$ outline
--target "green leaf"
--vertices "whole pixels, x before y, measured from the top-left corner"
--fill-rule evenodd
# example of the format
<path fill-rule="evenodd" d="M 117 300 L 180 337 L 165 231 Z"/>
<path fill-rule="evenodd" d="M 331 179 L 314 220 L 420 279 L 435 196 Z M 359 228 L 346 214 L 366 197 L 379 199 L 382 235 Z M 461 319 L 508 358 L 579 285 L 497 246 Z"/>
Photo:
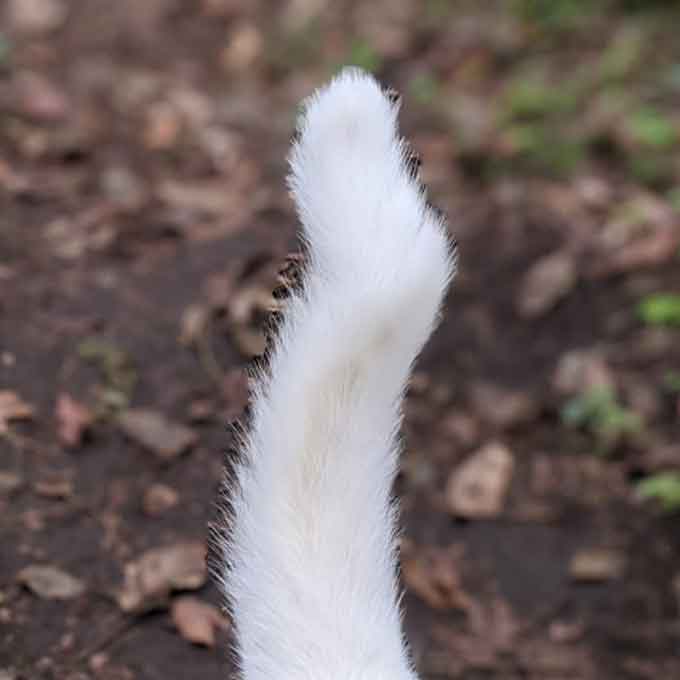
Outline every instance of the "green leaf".
<path fill-rule="evenodd" d="M 664 375 L 663 379 L 663 383 L 666 390 L 673 393 L 680 393 L 680 372 L 674 371 L 669 371 Z"/>
<path fill-rule="evenodd" d="M 383 60 L 381 56 L 369 43 L 362 39 L 357 38 L 352 43 L 346 60 L 344 65 L 352 65 L 357 66 L 369 72 L 378 72 L 382 67 Z"/>
<path fill-rule="evenodd" d="M 680 509 L 680 472 L 664 472 L 647 477 L 638 483 L 637 490 L 641 497 L 647 499 L 655 499 L 659 501 L 666 512 L 673 512 Z"/>
<path fill-rule="evenodd" d="M 673 146 L 678 138 L 678 133 L 676 125 L 674 121 L 664 116 L 659 112 L 650 108 L 643 108 L 632 114 L 628 122 L 629 127 L 634 137 L 642 144 L 651 147 L 661 149 L 667 149 Z"/>
<path fill-rule="evenodd" d="M 596 439 L 598 443 L 598 453 L 606 454 L 616 447 L 623 437 L 637 433 L 643 428 L 643 422 L 639 415 L 633 411 L 624 407 L 619 403 L 613 390 L 606 387 L 592 389 L 569 400 L 564 406 L 561 412 L 562 421 L 567 426 L 587 429 Z"/>
<path fill-rule="evenodd" d="M 642 301 L 638 308 L 639 315 L 643 322 L 649 325 L 662 326 L 680 326 L 680 295 L 676 294 L 655 294 L 649 296 Z"/>

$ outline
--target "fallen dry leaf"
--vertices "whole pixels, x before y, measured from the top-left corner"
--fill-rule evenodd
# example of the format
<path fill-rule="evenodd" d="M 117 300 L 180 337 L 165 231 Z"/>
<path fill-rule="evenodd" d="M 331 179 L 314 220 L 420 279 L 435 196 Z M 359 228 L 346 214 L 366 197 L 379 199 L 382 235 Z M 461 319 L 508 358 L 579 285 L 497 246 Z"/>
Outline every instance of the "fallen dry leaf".
<path fill-rule="evenodd" d="M 19 33 L 36 34 L 49 32 L 59 27 L 66 19 L 68 10 L 66 5 L 60 0 L 9 0 L 5 10 L 9 25 Z"/>
<path fill-rule="evenodd" d="M 564 644 L 574 643 L 583 637 L 585 633 L 585 626 L 582 620 L 570 621 L 564 621 L 558 620 L 552 622 L 548 628 L 548 635 L 551 641 Z"/>
<path fill-rule="evenodd" d="M 183 425 L 171 422 L 161 413 L 147 409 L 129 409 L 118 416 L 118 424 L 127 436 L 155 454 L 161 459 L 168 460 L 176 457 L 194 445 L 198 439 L 198 435 L 191 429 Z"/>
<path fill-rule="evenodd" d="M 165 150 L 174 146 L 177 142 L 182 126 L 182 121 L 180 116 L 176 109 L 165 102 L 160 102 L 151 106 L 147 113 L 147 121 L 143 136 L 144 143 L 146 147 L 152 150 Z"/>
<path fill-rule="evenodd" d="M 220 58 L 221 63 L 225 69 L 230 70 L 239 71 L 252 66 L 261 54 L 264 46 L 264 40 L 262 35 L 258 28 L 251 23 L 244 22 L 233 30 L 229 38 L 228 44 L 222 51 Z"/>
<path fill-rule="evenodd" d="M 476 382 L 470 390 L 470 397 L 480 418 L 500 429 L 507 429 L 531 422 L 539 415 L 539 405 L 526 392 L 508 389 L 495 384 L 483 382 Z"/>
<path fill-rule="evenodd" d="M 673 227 L 663 227 L 658 229 L 649 236 L 637 239 L 614 251 L 605 255 L 604 260 L 595 266 L 592 273 L 595 277 L 619 274 L 660 265 L 673 260 L 676 256 L 680 242 L 680 232 Z"/>
<path fill-rule="evenodd" d="M 143 507 L 144 511 L 147 515 L 155 517 L 160 515 L 173 507 L 175 507 L 179 501 L 179 496 L 176 490 L 164 484 L 157 483 L 150 486 L 145 492 L 143 500 Z"/>
<path fill-rule="evenodd" d="M 514 469 L 514 458 L 509 449 L 500 443 L 494 442 L 486 445 L 474 453 L 451 473 L 446 488 L 446 502 L 451 514 L 472 519 L 491 518 L 501 514 Z"/>
<path fill-rule="evenodd" d="M 0 494 L 9 494 L 22 486 L 23 480 L 21 476 L 15 473 L 4 471 L 0 471 Z"/>
<path fill-rule="evenodd" d="M 184 596 L 173 601 L 171 609 L 171 617 L 178 631 L 184 639 L 194 644 L 207 647 L 214 647 L 216 629 L 228 630 L 228 623 L 216 607 L 190 596 Z"/>
<path fill-rule="evenodd" d="M 124 583 L 117 595 L 118 604 L 123 611 L 140 613 L 154 608 L 167 606 L 170 593 L 177 590 L 195 590 L 203 586 L 207 578 L 206 553 L 204 544 L 200 542 L 185 542 L 165 547 L 148 550 L 137 559 L 125 565 L 124 572 Z"/>
<path fill-rule="evenodd" d="M 84 405 L 76 401 L 68 393 L 60 393 L 57 399 L 56 408 L 56 416 L 58 423 L 58 435 L 60 440 L 67 446 L 73 447 L 80 444 L 85 433 L 92 424 L 94 419 L 92 412 Z"/>
<path fill-rule="evenodd" d="M 71 103 L 64 91 L 60 89 L 52 82 L 42 75 L 35 72 L 23 72 L 17 83 L 17 89 L 16 100 L 21 114 L 36 121 L 49 123 L 63 121 L 69 114 L 71 110 Z"/>
<path fill-rule="evenodd" d="M 565 251 L 551 254 L 540 259 L 534 263 L 526 273 L 520 287 L 516 304 L 519 314 L 525 318 L 535 318 L 541 316 L 553 307 L 572 290 L 578 280 L 578 272 L 574 256 L 570 253 Z"/>
<path fill-rule="evenodd" d="M 599 548 L 581 550 L 574 554 L 569 564 L 569 573 L 572 579 L 578 582 L 599 582 L 611 580 L 621 576 L 625 567 L 625 557 L 618 551 Z"/>
<path fill-rule="evenodd" d="M 179 340 L 180 344 L 187 347 L 195 345 L 203 336 L 210 320 L 211 310 L 206 306 L 199 304 L 191 304 L 183 311 L 180 322 L 180 333 Z"/>
<path fill-rule="evenodd" d="M 228 209 L 228 195 L 222 182 L 195 182 L 191 183 L 165 180 L 158 186 L 157 193 L 160 200 L 176 208 L 215 217 L 221 215 Z"/>
<path fill-rule="evenodd" d="M 262 355 L 265 351 L 267 344 L 266 336 L 262 330 L 245 326 L 235 326 L 232 330 L 232 336 L 235 344 L 241 354 L 245 357 L 257 357 Z"/>
<path fill-rule="evenodd" d="M 85 584 L 80 580 L 60 569 L 49 565 L 31 565 L 21 570 L 17 576 L 17 581 L 28 588 L 41 598 L 53 600 L 65 600 L 79 597 L 85 590 Z"/>
<path fill-rule="evenodd" d="M 554 389 L 562 395 L 570 395 L 586 393 L 594 389 L 613 389 L 615 384 L 614 377 L 603 356 L 595 350 L 573 350 L 563 354 L 559 360 L 552 381 Z"/>
<path fill-rule="evenodd" d="M 73 495 L 74 489 L 72 480 L 65 478 L 49 478 L 37 481 L 34 485 L 34 490 L 37 495 L 48 498 L 57 499 L 67 499 Z"/>
<path fill-rule="evenodd" d="M 274 297 L 272 289 L 265 282 L 259 285 L 245 286 L 235 291 L 230 297 L 228 306 L 230 318 L 235 324 L 245 324 L 251 322 L 253 318 L 257 313 L 265 314 L 279 310 L 281 306 L 279 301 Z"/>
<path fill-rule="evenodd" d="M 462 446 L 472 446 L 478 441 L 480 434 L 480 425 L 477 419 L 473 416 L 465 412 L 452 410 L 441 420 L 440 427 L 443 434 L 447 437 L 451 437 L 458 441 Z"/>
<path fill-rule="evenodd" d="M 31 419 L 34 414 L 34 408 L 29 404 L 24 401 L 14 392 L 10 390 L 0 390 L 0 434 L 7 433 L 10 422 L 16 420 L 24 420 Z"/>
<path fill-rule="evenodd" d="M 406 586 L 420 597 L 432 608 L 442 610 L 448 609 L 467 610 L 470 605 L 470 598 L 464 591 L 460 573 L 461 553 L 459 547 L 453 546 L 445 549 L 435 546 L 413 546 L 406 551 L 402 551 L 401 566 L 403 579 Z"/>

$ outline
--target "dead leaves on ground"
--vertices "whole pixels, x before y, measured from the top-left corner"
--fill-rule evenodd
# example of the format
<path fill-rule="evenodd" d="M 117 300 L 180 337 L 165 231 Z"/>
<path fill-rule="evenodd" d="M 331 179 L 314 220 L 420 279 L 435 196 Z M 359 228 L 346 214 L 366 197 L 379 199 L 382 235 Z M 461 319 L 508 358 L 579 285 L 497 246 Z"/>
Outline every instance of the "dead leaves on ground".
<path fill-rule="evenodd" d="M 183 425 L 170 421 L 160 412 L 149 409 L 129 409 L 120 414 L 117 421 L 119 426 L 128 437 L 156 455 L 160 459 L 165 461 L 172 460 L 196 444 L 199 436 L 191 429 Z"/>
<path fill-rule="evenodd" d="M 9 430 L 9 425 L 12 421 L 29 420 L 33 418 L 35 411 L 33 407 L 19 396 L 16 392 L 9 390 L 0 390 L 0 435 L 7 433 Z"/>
<path fill-rule="evenodd" d="M 158 517 L 179 504 L 179 495 L 175 489 L 164 484 L 159 483 L 155 483 L 145 491 L 143 499 L 143 508 L 146 515 L 153 517 Z"/>
<path fill-rule="evenodd" d="M 163 608 L 167 606 L 172 592 L 176 591 L 197 590 L 205 584 L 207 578 L 206 551 L 203 542 L 184 542 L 164 547 L 150 549 L 134 560 L 125 565 L 123 584 L 116 596 L 119 607 L 126 613 L 141 613 L 157 608 Z"/>
<path fill-rule="evenodd" d="M 94 422 L 94 415 L 86 406 L 78 402 L 66 393 L 60 393 L 57 398 L 56 407 L 55 411 L 58 424 L 58 436 L 61 442 L 69 447 L 74 447 L 80 444 L 84 435 Z"/>
<path fill-rule="evenodd" d="M 217 608 L 194 597 L 184 596 L 174 600 L 171 607 L 171 616 L 174 624 L 183 638 L 193 644 L 211 648 L 215 646 L 216 631 L 220 630 L 225 631 L 230 628 L 226 619 Z"/>
<path fill-rule="evenodd" d="M 17 574 L 17 581 L 29 589 L 35 594 L 43 599 L 56 600 L 66 600 L 78 597 L 85 592 L 85 585 L 81 580 L 58 568 L 50 565 L 32 565 L 24 568 Z"/>
<path fill-rule="evenodd" d="M 515 464 L 512 452 L 500 442 L 491 442 L 474 453 L 451 473 L 446 488 L 446 501 L 449 511 L 454 515 L 470 519 L 485 519 L 497 517 L 503 510 L 506 495 L 511 482 Z"/>
<path fill-rule="evenodd" d="M 569 573 L 572 579 L 577 582 L 596 583 L 617 579 L 622 575 L 626 564 L 624 555 L 620 551 L 602 548 L 590 548 L 577 551 L 573 556 L 569 565 Z"/>
<path fill-rule="evenodd" d="M 204 370 L 220 388 L 230 419 L 240 414 L 247 398 L 247 386 L 242 378 L 233 379 L 234 371 L 225 372 L 220 366 L 213 348 L 213 334 L 217 331 L 223 331 L 243 357 L 250 359 L 265 354 L 268 342 L 267 330 L 273 317 L 282 307 L 281 293 L 282 289 L 296 285 L 290 265 L 291 261 L 297 262 L 299 258 L 288 258 L 289 265 L 281 274 L 279 260 L 269 254 L 256 256 L 251 260 L 210 276 L 204 281 L 201 298 L 187 306 L 181 314 L 178 340 L 181 345 L 194 349 Z M 237 383 L 244 383 L 233 393 L 232 389 Z"/>
<path fill-rule="evenodd" d="M 547 255 L 534 262 L 525 275 L 521 283 L 517 301 L 517 307 L 521 316 L 527 320 L 541 316 L 550 310 L 571 292 L 578 280 L 578 273 L 575 256 L 566 250 Z"/>
<path fill-rule="evenodd" d="M 469 596 L 464 592 L 460 570 L 462 559 L 462 552 L 460 546 L 452 546 L 448 548 L 440 548 L 436 546 L 415 546 L 407 542 L 402 548 L 401 569 L 404 582 L 409 590 L 415 593 L 433 609 L 442 610 L 467 610 L 471 603 Z"/>

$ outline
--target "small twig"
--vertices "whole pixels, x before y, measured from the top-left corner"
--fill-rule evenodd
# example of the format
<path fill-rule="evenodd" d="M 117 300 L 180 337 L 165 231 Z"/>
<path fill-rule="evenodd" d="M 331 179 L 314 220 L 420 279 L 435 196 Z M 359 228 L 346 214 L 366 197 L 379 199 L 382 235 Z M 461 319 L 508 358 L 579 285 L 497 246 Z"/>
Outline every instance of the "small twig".
<path fill-rule="evenodd" d="M 77 656 L 76 661 L 78 663 L 82 662 L 94 655 L 105 650 L 116 642 L 137 625 L 138 617 L 126 617 L 121 619 L 117 626 L 114 624 L 112 630 L 110 630 L 98 640 L 95 644 L 84 650 Z"/>

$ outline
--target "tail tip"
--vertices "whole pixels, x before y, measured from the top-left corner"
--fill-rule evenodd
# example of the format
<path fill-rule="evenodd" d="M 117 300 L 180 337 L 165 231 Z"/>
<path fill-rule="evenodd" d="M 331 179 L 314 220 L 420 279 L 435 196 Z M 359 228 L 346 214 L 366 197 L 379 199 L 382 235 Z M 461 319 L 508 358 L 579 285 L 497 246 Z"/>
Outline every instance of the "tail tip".
<path fill-rule="evenodd" d="M 314 145 L 331 142 L 339 148 L 363 145 L 370 140 L 374 142 L 389 141 L 395 136 L 398 103 L 390 92 L 384 91 L 374 77 L 358 67 L 346 67 L 337 74 L 328 85 L 321 88 L 308 99 L 299 122 L 298 131 L 301 142 Z"/>

